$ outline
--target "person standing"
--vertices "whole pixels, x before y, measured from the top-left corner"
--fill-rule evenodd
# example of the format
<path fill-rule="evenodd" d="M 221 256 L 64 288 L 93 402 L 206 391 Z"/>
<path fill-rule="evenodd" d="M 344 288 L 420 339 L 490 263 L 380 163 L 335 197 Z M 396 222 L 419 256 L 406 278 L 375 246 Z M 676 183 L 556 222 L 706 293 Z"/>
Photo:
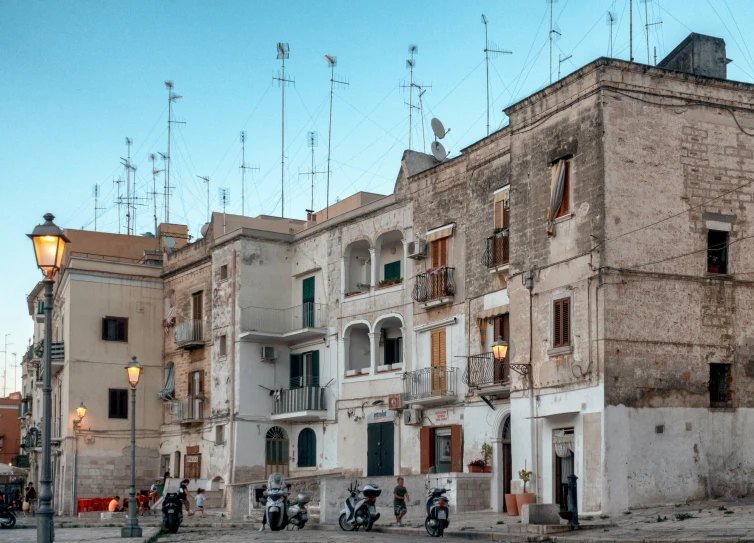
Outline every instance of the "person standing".
<path fill-rule="evenodd" d="M 25 496 L 25 500 L 29 505 L 29 511 L 31 511 L 33 517 L 35 516 L 37 493 L 31 481 L 28 485 L 27 490 Z"/>
<path fill-rule="evenodd" d="M 192 516 L 193 514 L 190 509 L 189 496 L 188 492 L 187 487 L 190 482 L 187 478 L 181 481 L 178 493 L 180 501 L 182 502 L 185 507 L 187 512 L 188 512 L 188 516 Z"/>
<path fill-rule="evenodd" d="M 404 484 L 404 479 L 401 477 L 397 477 L 397 485 L 394 489 L 394 512 L 396 519 L 396 526 L 403 526 L 401 521 L 407 512 L 407 500 L 411 499 Z"/>
<path fill-rule="evenodd" d="M 200 512 L 203 519 L 205 517 L 204 510 L 204 501 L 205 503 L 204 489 L 200 488 L 197 491 L 197 495 L 195 499 L 196 510 Z"/>

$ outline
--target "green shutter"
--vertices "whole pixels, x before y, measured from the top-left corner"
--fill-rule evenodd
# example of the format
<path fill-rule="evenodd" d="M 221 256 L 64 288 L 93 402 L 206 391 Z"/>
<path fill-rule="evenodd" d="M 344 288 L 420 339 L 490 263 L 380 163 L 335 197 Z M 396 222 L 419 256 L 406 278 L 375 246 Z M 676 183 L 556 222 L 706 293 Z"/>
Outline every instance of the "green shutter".
<path fill-rule="evenodd" d="M 299 433 L 298 442 L 298 467 L 316 467 L 316 437 L 314 431 L 309 428 L 305 428 Z"/>
<path fill-rule="evenodd" d="M 320 383 L 319 362 L 319 351 L 312 351 L 312 381 L 311 386 L 318 387 Z"/>
<path fill-rule="evenodd" d="M 290 381 L 289 379 L 290 388 L 293 389 L 301 388 L 302 366 L 302 355 L 298 354 L 291 354 L 290 357 Z"/>
<path fill-rule="evenodd" d="M 314 277 L 310 277 L 303 280 L 302 288 L 303 292 L 302 299 L 302 303 L 315 302 L 315 290 Z"/>
<path fill-rule="evenodd" d="M 397 279 L 401 277 L 400 265 L 400 261 L 396 261 L 391 263 L 385 264 L 384 269 L 384 279 L 387 280 L 393 279 Z"/>

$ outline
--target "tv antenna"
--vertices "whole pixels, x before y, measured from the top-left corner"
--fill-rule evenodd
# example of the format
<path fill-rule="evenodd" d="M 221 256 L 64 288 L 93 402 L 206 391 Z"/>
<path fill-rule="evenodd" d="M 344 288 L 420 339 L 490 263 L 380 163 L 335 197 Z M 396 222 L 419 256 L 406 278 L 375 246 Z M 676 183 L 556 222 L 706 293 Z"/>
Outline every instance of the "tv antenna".
<path fill-rule="evenodd" d="M 211 218 L 210 215 L 210 180 L 208 176 L 196 176 L 200 179 L 204 181 L 207 185 L 207 223 L 209 223 Z"/>
<path fill-rule="evenodd" d="M 97 226 L 98 212 L 105 209 L 104 207 L 99 207 L 98 202 L 100 194 L 100 184 L 95 184 L 92 191 L 94 198 L 95 202 L 94 211 L 94 231 L 97 232 Z"/>
<path fill-rule="evenodd" d="M 650 23 L 648 17 L 648 4 L 652 0 L 640 0 L 645 6 L 645 31 L 646 37 L 647 55 L 648 61 L 647 63 L 651 65 L 650 49 L 649 42 L 649 27 L 663 24 L 663 22 L 661 21 Z"/>
<path fill-rule="evenodd" d="M 567 57 L 561 58 L 561 54 L 559 54 L 558 65 L 558 80 L 560 79 L 561 69 L 561 67 L 562 63 L 572 58 L 572 55 L 568 55 Z"/>
<path fill-rule="evenodd" d="M 281 123 L 282 127 L 281 136 L 281 217 L 284 217 L 284 199 L 285 147 L 285 87 L 289 84 L 295 84 L 295 80 L 286 77 L 285 70 L 285 60 L 289 58 L 290 54 L 289 44 L 286 42 L 277 42 L 277 59 L 281 60 L 281 72 L 278 73 L 277 77 L 273 77 L 273 81 L 278 81 L 282 94 L 282 99 L 281 103 L 282 109 Z"/>
<path fill-rule="evenodd" d="M 331 146 L 332 124 L 333 98 L 333 93 L 334 85 L 337 84 L 344 87 L 349 85 L 349 82 L 337 79 L 334 70 L 337 63 L 337 57 L 325 54 L 324 56 L 331 70 L 330 105 L 329 125 L 328 134 L 328 148 L 327 171 L 326 202 L 326 220 L 329 219 L 329 189 L 331 170 Z"/>
<path fill-rule="evenodd" d="M 165 86 L 168 90 L 169 95 L 168 100 L 168 145 L 166 159 L 167 164 L 166 167 L 165 190 L 165 223 L 169 223 L 170 199 L 170 170 L 171 156 L 170 152 L 171 144 L 171 128 L 172 124 L 185 124 L 185 122 L 172 120 L 172 103 L 177 100 L 183 97 L 172 92 L 174 85 L 172 81 L 165 81 Z"/>
<path fill-rule="evenodd" d="M 155 164 L 156 156 L 153 152 L 149 156 L 152 163 L 153 187 L 153 191 L 149 194 L 151 194 L 153 200 L 154 214 L 154 225 L 155 229 L 154 231 L 155 237 L 159 238 L 158 231 L 157 206 L 157 196 L 158 194 L 156 190 L 156 175 L 164 171 L 156 169 Z"/>
<path fill-rule="evenodd" d="M 135 173 L 136 167 L 131 164 L 130 151 L 132 140 L 126 136 L 127 154 L 127 158 L 121 157 L 122 165 L 125 167 L 127 175 L 126 184 L 127 191 L 126 200 L 127 235 L 131 235 L 132 229 L 132 218 L 131 209 L 133 204 L 131 194 L 131 174 L 133 171 L 134 179 L 134 192 L 135 194 L 136 182 Z"/>
<path fill-rule="evenodd" d="M 307 144 L 311 150 L 311 170 L 308 172 L 303 172 L 299 175 L 311 175 L 311 206 L 309 210 L 306 210 L 310 213 L 314 213 L 314 183 L 316 174 L 322 174 L 327 172 L 317 171 L 315 170 L 314 157 L 314 150 L 318 145 L 318 133 L 313 131 L 307 133 Z"/>
<path fill-rule="evenodd" d="M 486 87 L 487 109 L 487 134 L 489 137 L 490 131 L 490 109 L 489 86 L 489 62 L 490 54 L 494 57 L 505 54 L 512 54 L 512 52 L 500 49 L 493 43 L 491 49 L 488 39 L 488 30 L 487 26 L 488 22 L 486 16 L 482 13 L 481 19 L 485 29 L 485 46 L 484 53 L 485 51 L 486 74 Z"/>
<path fill-rule="evenodd" d="M 629 54 L 630 62 L 634 62 L 633 51 L 633 0 L 629 0 L 629 27 L 630 31 L 629 44 Z"/>
<path fill-rule="evenodd" d="M 610 36 L 609 47 L 609 57 L 612 58 L 613 56 L 613 26 L 615 22 L 616 18 L 616 14 L 612 11 L 608 11 L 606 14 L 606 25 L 610 26 L 610 31 L 609 38 Z"/>
<path fill-rule="evenodd" d="M 116 201 L 118 209 L 118 233 L 121 234 L 122 219 L 121 216 L 121 208 L 122 202 L 121 189 L 120 185 L 125 182 L 120 178 L 116 179 L 118 180 L 113 180 L 113 183 L 117 185 L 117 197 Z"/>
<path fill-rule="evenodd" d="M 450 132 L 450 129 L 445 129 L 443 124 L 438 118 L 433 118 L 431 121 L 431 127 L 435 136 L 435 140 L 431 145 L 431 150 L 434 157 L 441 162 L 447 157 L 447 153 L 445 150 L 443 145 L 437 140 L 442 139 Z"/>
<path fill-rule="evenodd" d="M 558 41 L 562 35 L 557 25 L 553 26 L 553 4 L 558 2 L 558 0 L 545 0 L 549 4 L 550 18 L 549 43 L 550 53 L 550 85 L 552 82 L 552 75 L 553 71 L 552 64 L 552 55 L 553 35 L 557 36 L 554 40 Z"/>
<path fill-rule="evenodd" d="M 226 187 L 222 187 L 218 189 L 218 199 L 219 205 L 223 206 L 223 236 L 226 232 L 226 207 L 230 199 L 230 189 Z"/>
<path fill-rule="evenodd" d="M 242 202 L 241 216 L 245 215 L 245 170 L 259 171 L 259 168 L 255 166 L 246 166 L 245 159 L 245 144 L 246 132 L 241 130 L 240 135 L 240 139 L 242 146 L 242 163 L 240 167 L 242 175 L 241 184 L 241 204 Z"/>
<path fill-rule="evenodd" d="M 164 191 L 163 193 L 165 206 L 164 213 L 164 221 L 167 225 L 169 223 L 169 219 L 168 215 L 169 211 L 169 203 L 168 201 L 171 189 L 175 186 L 170 186 L 166 175 L 163 175 L 164 179 Z M 167 173 L 168 161 L 168 155 L 165 153 L 159 152 L 157 153 L 162 159 L 163 163 L 163 167 L 162 172 Z"/>
<path fill-rule="evenodd" d="M 413 106 L 413 89 L 419 86 L 414 84 L 413 79 L 413 73 L 416 63 L 414 58 L 417 53 L 418 55 L 418 45 L 409 45 L 408 50 L 410 58 L 406 60 L 406 67 L 409 71 L 410 75 L 409 83 L 407 86 L 405 83 L 401 84 L 401 88 L 409 88 L 409 136 L 408 149 L 412 150 L 412 130 L 413 132 L 412 116 L 413 110 L 415 106 Z"/>

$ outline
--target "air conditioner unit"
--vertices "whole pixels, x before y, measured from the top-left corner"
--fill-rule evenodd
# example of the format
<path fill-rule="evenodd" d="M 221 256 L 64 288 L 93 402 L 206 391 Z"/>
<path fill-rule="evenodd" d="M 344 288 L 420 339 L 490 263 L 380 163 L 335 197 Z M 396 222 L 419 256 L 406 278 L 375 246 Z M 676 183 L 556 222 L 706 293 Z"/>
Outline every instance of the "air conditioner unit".
<path fill-rule="evenodd" d="M 427 254 L 427 243 L 423 240 L 417 240 L 408 243 L 408 257 L 417 260 L 426 258 Z"/>
<path fill-rule="evenodd" d="M 277 349 L 273 346 L 262 346 L 261 351 L 262 359 L 263 361 L 274 362 L 278 357 Z"/>
<path fill-rule="evenodd" d="M 423 416 L 421 409 L 408 409 L 403 412 L 403 416 L 404 424 L 409 425 L 421 425 Z"/>

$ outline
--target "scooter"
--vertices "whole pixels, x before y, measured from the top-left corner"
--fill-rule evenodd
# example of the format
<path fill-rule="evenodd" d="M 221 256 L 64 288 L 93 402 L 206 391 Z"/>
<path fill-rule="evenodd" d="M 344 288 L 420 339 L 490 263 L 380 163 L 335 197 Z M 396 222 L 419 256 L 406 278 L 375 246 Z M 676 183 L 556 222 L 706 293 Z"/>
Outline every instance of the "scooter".
<path fill-rule="evenodd" d="M 308 520 L 307 504 L 312 500 L 307 494 L 299 493 L 296 497 L 295 501 L 291 502 L 288 506 L 287 512 L 288 522 L 288 528 L 291 529 L 295 527 L 300 530 L 304 528 Z"/>
<path fill-rule="evenodd" d="M 183 505 L 177 493 L 167 493 L 162 504 L 162 523 L 168 533 L 176 534 L 183 519 Z"/>
<path fill-rule="evenodd" d="M 14 528 L 16 524 L 16 516 L 13 510 L 13 503 L 9 503 L 4 505 L 0 505 L 0 528 L 4 528 L 9 529 Z"/>
<path fill-rule="evenodd" d="M 288 524 L 290 507 L 288 501 L 288 497 L 291 485 L 285 483 L 283 476 L 279 473 L 274 473 L 269 476 L 267 484 L 263 494 L 266 500 L 259 500 L 265 507 L 265 512 L 262 521 L 261 532 L 267 523 L 272 531 L 279 531 L 284 529 Z"/>
<path fill-rule="evenodd" d="M 367 531 L 371 531 L 374 524 L 381 516 L 376 509 L 376 498 L 381 495 L 381 490 L 376 484 L 366 484 L 361 491 L 358 487 L 358 481 L 354 481 L 348 489 L 349 493 L 349 497 L 345 500 L 345 506 L 340 515 L 339 520 L 339 524 L 342 530 L 347 531 L 357 531 L 362 527 Z M 363 497 L 359 496 L 363 493 Z"/>
<path fill-rule="evenodd" d="M 427 510 L 427 517 L 425 521 L 425 527 L 428 533 L 432 537 L 443 537 L 444 530 L 448 528 L 449 524 L 449 501 L 445 494 L 450 489 L 438 488 L 429 488 L 427 492 L 427 500 L 426 504 Z"/>

